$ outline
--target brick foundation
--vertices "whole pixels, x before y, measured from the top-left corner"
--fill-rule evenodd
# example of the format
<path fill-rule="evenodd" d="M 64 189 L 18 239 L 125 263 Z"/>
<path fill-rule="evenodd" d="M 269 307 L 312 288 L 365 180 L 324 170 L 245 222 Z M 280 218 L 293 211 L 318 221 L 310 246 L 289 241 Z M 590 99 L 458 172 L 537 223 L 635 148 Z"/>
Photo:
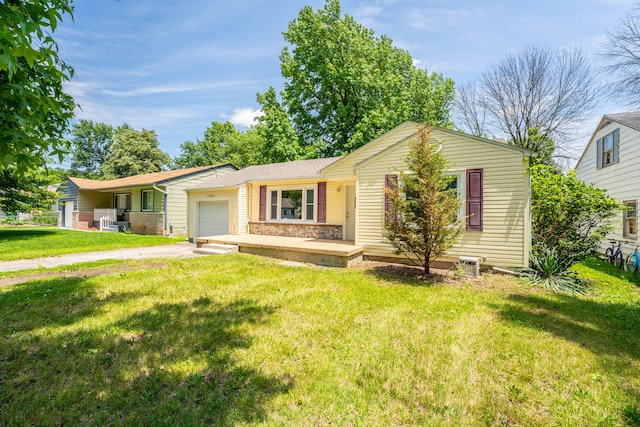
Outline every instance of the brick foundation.
<path fill-rule="evenodd" d="M 80 230 L 88 230 L 94 226 L 93 221 L 93 211 L 77 211 L 72 213 L 72 228 Z"/>
<path fill-rule="evenodd" d="M 261 222 L 249 222 L 249 230 L 250 234 L 281 236 L 324 239 L 329 240 L 342 240 L 342 225 L 320 224 L 299 224 L 283 223 Z"/>
<path fill-rule="evenodd" d="M 130 212 L 129 214 L 130 226 L 131 233 L 137 234 L 158 235 L 164 235 L 164 213 L 160 212 Z"/>

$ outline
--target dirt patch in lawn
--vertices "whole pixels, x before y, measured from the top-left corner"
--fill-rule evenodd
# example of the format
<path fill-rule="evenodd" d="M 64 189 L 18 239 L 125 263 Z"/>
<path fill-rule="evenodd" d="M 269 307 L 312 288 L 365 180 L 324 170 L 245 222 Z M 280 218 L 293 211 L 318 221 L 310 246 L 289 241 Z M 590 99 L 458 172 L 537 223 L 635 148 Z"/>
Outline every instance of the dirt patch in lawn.
<path fill-rule="evenodd" d="M 45 271 L 5 278 L 0 278 L 0 287 L 20 284 L 38 280 L 53 278 L 81 278 L 111 275 L 141 269 L 150 269 L 159 268 L 165 266 L 165 262 L 154 261 L 147 263 L 135 263 L 125 262 L 120 264 L 102 267 L 93 268 L 69 271 Z"/>

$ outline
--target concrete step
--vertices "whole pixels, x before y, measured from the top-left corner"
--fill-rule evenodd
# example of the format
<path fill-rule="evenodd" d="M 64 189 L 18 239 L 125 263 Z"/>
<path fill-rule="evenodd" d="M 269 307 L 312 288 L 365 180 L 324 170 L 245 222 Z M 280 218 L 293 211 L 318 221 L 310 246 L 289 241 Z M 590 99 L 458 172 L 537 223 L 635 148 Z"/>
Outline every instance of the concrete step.
<path fill-rule="evenodd" d="M 106 232 L 119 232 L 119 228 L 116 226 L 112 226 L 114 227 L 103 227 L 101 231 Z"/>
<path fill-rule="evenodd" d="M 218 244 L 210 243 L 206 243 L 201 248 L 197 248 L 192 251 L 195 253 L 202 254 L 217 255 L 221 255 L 235 252 L 239 252 L 239 247 L 236 245 Z"/>

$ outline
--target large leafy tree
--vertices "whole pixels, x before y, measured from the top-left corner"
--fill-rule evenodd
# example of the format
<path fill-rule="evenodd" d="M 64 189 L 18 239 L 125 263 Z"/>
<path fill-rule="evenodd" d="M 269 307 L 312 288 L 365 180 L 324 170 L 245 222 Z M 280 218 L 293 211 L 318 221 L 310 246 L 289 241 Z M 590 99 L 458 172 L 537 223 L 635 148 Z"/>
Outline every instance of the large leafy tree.
<path fill-rule="evenodd" d="M 450 116 L 454 95 L 453 81 L 435 73 L 431 74 L 414 66 L 411 55 L 406 51 L 393 46 L 392 40 L 385 36 L 376 37 L 373 31 L 361 25 L 350 15 L 342 15 L 339 0 L 327 0 L 324 8 L 315 11 L 309 6 L 303 8 L 296 19 L 290 22 L 284 37 L 290 47 L 285 47 L 280 55 L 282 75 L 287 79 L 282 93 L 284 106 L 301 141 L 307 145 L 320 144 L 324 156 L 338 155 L 349 152 L 404 121 L 411 120 L 436 125 L 451 126 Z"/>
<path fill-rule="evenodd" d="M 30 170 L 20 175 L 13 168 L 5 168 L 0 173 L 0 209 L 6 212 L 29 212 L 36 209 L 49 209 L 58 197 L 57 193 L 51 189 L 51 185 L 57 182 L 57 174 L 50 174 L 45 170 Z"/>
<path fill-rule="evenodd" d="M 187 141 L 181 145 L 181 154 L 173 160 L 173 166 L 177 168 L 200 166 L 223 163 L 231 163 L 240 168 L 251 165 L 265 163 L 262 156 L 265 144 L 263 137 L 256 129 L 252 128 L 245 131 L 240 131 L 230 122 L 214 122 L 206 129 L 203 138 L 195 142 Z"/>
<path fill-rule="evenodd" d="M 431 128 L 422 128 L 419 133 L 419 138 L 409 142 L 409 153 L 406 159 L 407 167 L 412 173 L 400 173 L 400 184 L 392 185 L 386 189 L 390 209 L 387 215 L 384 235 L 396 249 L 421 265 L 426 276 L 430 271 L 430 266 L 435 259 L 443 255 L 453 244 L 461 233 L 462 223 L 459 217 L 461 203 L 457 195 L 457 189 L 447 188 L 453 178 L 447 175 L 448 162 L 440 152 L 438 143 L 430 140 Z"/>
<path fill-rule="evenodd" d="M 171 159 L 168 155 L 159 149 L 159 143 L 155 131 L 144 129 L 140 131 L 127 127 L 116 132 L 114 140 L 110 147 L 101 169 L 103 176 L 108 179 L 112 179 L 126 177 L 140 174 L 157 172 L 166 169 Z"/>
<path fill-rule="evenodd" d="M 102 175 L 101 168 L 109 152 L 110 147 L 113 141 L 116 130 L 111 124 L 99 123 L 83 119 L 74 124 L 72 130 L 71 149 L 71 173 L 76 176 L 81 176 L 89 178 L 100 178 Z M 128 127 L 127 124 L 121 130 Z"/>
<path fill-rule="evenodd" d="M 607 195 L 606 191 L 578 180 L 573 171 L 565 173 L 546 165 L 536 165 L 531 167 L 532 224 L 534 240 L 534 254 L 543 254 L 547 251 L 554 251 L 566 265 L 572 265 L 594 252 L 602 240 L 612 228 L 612 220 L 619 211 L 621 207 L 617 201 Z"/>
<path fill-rule="evenodd" d="M 64 14 L 72 14 L 73 8 L 70 0 L 0 0 L 0 172 L 11 167 L 10 174 L 19 176 L 31 169 L 36 169 L 46 163 L 50 155 L 57 155 L 61 161 L 67 146 L 63 138 L 75 107 L 74 101 L 63 89 L 63 83 L 73 77 L 73 69 L 63 62 L 58 55 L 58 47 L 52 35 Z"/>
<path fill-rule="evenodd" d="M 300 138 L 293 126 L 284 107 L 277 99 L 275 88 L 270 87 L 268 91 L 263 94 L 258 94 L 257 99 L 260 104 L 263 115 L 257 118 L 259 124 L 256 126 L 256 130 L 268 144 L 263 144 L 262 151 L 263 160 L 267 163 L 283 162 L 307 158 L 318 157 L 317 146 L 313 144 L 305 146 L 300 143 Z"/>

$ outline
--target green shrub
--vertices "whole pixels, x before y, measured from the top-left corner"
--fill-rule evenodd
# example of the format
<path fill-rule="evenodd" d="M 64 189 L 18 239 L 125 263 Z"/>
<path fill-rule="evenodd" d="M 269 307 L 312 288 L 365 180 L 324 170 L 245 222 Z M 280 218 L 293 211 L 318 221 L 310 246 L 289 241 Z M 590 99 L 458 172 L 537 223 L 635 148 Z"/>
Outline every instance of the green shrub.
<path fill-rule="evenodd" d="M 532 254 L 530 258 L 530 267 L 519 269 L 519 275 L 529 281 L 532 285 L 539 286 L 553 290 L 555 292 L 561 292 L 573 294 L 582 294 L 586 292 L 587 282 L 578 276 L 576 272 L 569 270 L 573 263 L 572 259 L 562 258 L 555 249 L 543 249 L 538 255 Z"/>

